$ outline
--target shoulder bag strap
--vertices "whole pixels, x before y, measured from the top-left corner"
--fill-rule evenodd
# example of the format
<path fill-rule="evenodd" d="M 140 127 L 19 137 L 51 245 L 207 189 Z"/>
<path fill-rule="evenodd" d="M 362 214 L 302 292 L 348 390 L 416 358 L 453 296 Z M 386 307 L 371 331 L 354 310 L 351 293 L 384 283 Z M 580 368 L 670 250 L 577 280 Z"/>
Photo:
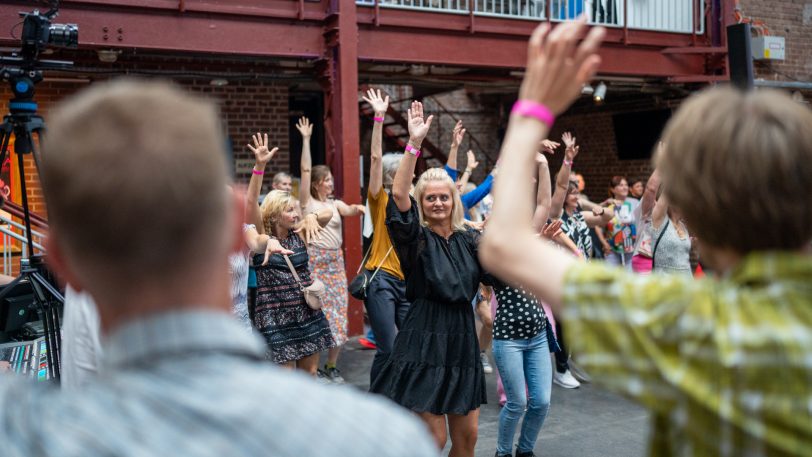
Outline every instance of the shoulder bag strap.
<path fill-rule="evenodd" d="M 289 268 L 295 279 L 299 285 L 300 289 L 304 288 L 302 283 L 295 269 L 288 256 L 283 254 L 283 256 Z"/>
<path fill-rule="evenodd" d="M 376 269 L 373 273 L 370 278 L 370 283 L 374 278 L 378 272 L 382 267 L 382 266 L 386 259 L 393 249 L 393 245 L 392 247 L 391 245 L 385 256 L 381 262 L 381 263 Z"/>
<path fill-rule="evenodd" d="M 652 272 L 655 268 L 655 261 L 657 248 L 669 225 L 670 221 L 667 215 L 665 218 L 665 223 L 662 231 L 658 237 L 652 249 Z"/>
<path fill-rule="evenodd" d="M 371 252 L 372 247 L 372 243 L 370 243 L 370 245 L 366 252 L 358 269 L 356 273 L 356 275 L 360 273 L 366 263 L 367 260 Z"/>

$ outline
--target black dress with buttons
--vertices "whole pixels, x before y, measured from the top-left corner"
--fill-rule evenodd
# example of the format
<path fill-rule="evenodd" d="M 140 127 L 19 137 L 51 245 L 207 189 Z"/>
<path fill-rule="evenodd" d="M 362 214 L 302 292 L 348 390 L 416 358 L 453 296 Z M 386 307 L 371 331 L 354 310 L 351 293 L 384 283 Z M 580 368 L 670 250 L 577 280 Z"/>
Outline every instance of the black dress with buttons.
<path fill-rule="evenodd" d="M 400 212 L 391 198 L 387 206 L 387 229 L 400 261 L 405 276 L 407 298 L 412 304 L 395 340 L 393 350 L 369 391 L 385 395 L 410 410 L 435 414 L 467 414 L 486 402 L 485 379 L 479 356 L 479 347 L 472 304 L 480 282 L 491 284 L 491 279 L 479 264 L 477 251 L 480 233 L 472 229 L 456 231 L 447 239 L 420 225 L 416 202 L 412 198 L 410 211 Z"/>

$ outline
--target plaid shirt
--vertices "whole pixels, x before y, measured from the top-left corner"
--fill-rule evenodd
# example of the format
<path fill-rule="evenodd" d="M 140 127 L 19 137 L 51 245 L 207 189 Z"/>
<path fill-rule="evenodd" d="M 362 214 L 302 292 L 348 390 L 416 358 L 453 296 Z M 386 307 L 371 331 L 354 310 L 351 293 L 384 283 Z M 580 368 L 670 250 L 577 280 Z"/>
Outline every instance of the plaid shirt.
<path fill-rule="evenodd" d="M 566 277 L 564 318 L 573 351 L 598 382 L 646 406 L 654 415 L 649 454 L 653 456 L 764 456 L 812 455 L 812 257 L 785 253 L 760 253 L 747 256 L 729 276 L 720 280 L 700 280 L 679 276 L 636 276 L 599 264 L 580 264 L 571 268 Z"/>

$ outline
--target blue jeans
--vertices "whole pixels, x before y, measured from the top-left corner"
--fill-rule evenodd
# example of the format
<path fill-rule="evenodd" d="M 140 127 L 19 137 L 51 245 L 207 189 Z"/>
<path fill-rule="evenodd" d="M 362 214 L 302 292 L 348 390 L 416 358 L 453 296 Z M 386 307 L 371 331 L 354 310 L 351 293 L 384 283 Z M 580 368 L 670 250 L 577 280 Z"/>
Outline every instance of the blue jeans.
<path fill-rule="evenodd" d="M 513 439 L 519 420 L 524 412 L 524 418 L 518 445 L 518 452 L 532 452 L 549 408 L 552 384 L 552 368 L 546 332 L 542 332 L 531 339 L 511 340 L 493 340 L 493 355 L 504 386 L 507 401 L 500 414 L 498 434 L 497 454 L 512 454 Z"/>

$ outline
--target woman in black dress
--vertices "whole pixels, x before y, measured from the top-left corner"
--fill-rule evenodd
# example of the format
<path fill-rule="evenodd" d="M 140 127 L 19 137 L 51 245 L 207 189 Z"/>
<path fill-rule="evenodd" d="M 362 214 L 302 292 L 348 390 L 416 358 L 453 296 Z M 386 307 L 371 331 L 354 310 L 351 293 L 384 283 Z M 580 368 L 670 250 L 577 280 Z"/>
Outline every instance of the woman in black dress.
<path fill-rule="evenodd" d="M 385 395 L 401 405 L 419 414 L 429 426 L 440 448 L 444 447 L 449 431 L 453 442 L 449 456 L 473 456 L 477 437 L 479 406 L 486 402 L 484 373 L 480 362 L 474 314 L 471 304 L 481 282 L 491 283 L 484 274 L 477 257 L 478 232 L 464 226 L 463 207 L 456 187 L 445 171 L 439 168 L 427 170 L 419 179 L 412 199 L 409 191 L 420 146 L 428 131 L 432 117 L 424 122 L 422 104 L 413 101 L 409 114 L 409 145 L 395 177 L 390 201 L 387 206 L 387 227 L 405 275 L 407 298 L 412 304 L 395 341 L 393 351 L 372 386 L 370 391 Z"/>

